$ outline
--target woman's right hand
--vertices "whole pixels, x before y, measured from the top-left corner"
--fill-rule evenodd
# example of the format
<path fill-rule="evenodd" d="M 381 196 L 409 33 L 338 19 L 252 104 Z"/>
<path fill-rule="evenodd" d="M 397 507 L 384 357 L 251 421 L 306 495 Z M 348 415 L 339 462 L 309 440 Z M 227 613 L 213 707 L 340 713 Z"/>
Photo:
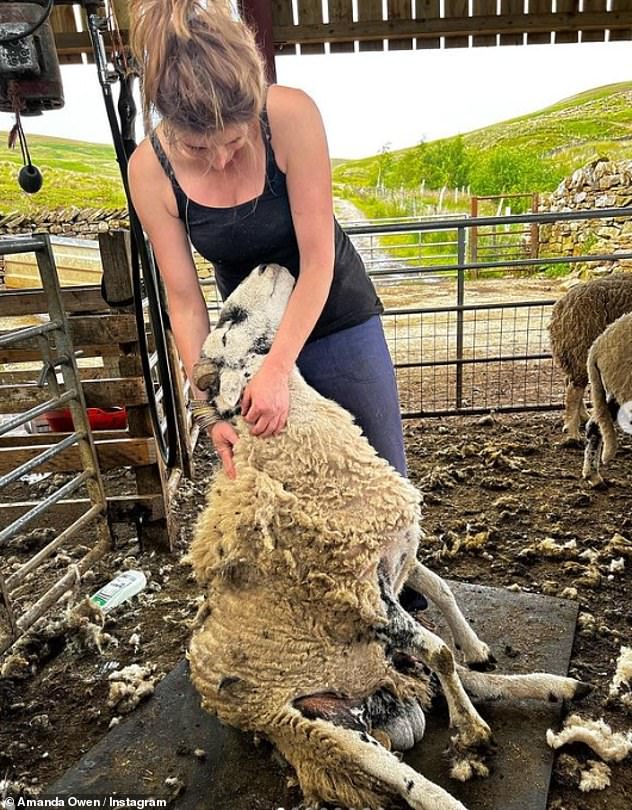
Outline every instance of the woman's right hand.
<path fill-rule="evenodd" d="M 216 451 L 222 463 L 225 472 L 230 479 L 234 480 L 236 477 L 236 471 L 233 456 L 233 448 L 239 438 L 232 424 L 226 421 L 220 421 L 212 425 L 209 431 L 209 435 Z"/>

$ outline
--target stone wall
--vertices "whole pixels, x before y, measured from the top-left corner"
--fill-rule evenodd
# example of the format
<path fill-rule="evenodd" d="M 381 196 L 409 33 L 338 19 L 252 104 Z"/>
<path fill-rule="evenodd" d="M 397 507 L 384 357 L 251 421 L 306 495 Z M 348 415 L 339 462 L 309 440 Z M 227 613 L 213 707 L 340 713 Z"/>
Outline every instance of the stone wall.
<path fill-rule="evenodd" d="M 18 212 L 0 213 L 0 236 L 7 235 L 42 233 L 87 239 L 96 239 L 98 233 L 116 229 L 129 227 L 128 213 L 126 208 L 114 210 L 98 209 L 82 209 L 75 207 L 62 208 L 64 209 L 47 210 L 31 215 Z"/>
<path fill-rule="evenodd" d="M 599 159 L 576 171 L 562 182 L 554 192 L 541 195 L 539 210 L 555 212 L 576 211 L 632 206 L 632 160 L 613 162 L 603 159 Z M 605 254 L 620 252 L 632 252 L 632 207 L 629 219 L 604 219 L 554 223 L 539 226 L 539 248 L 541 256 L 563 256 Z M 589 275 L 609 272 L 613 269 L 632 269 L 632 259 L 599 263 L 592 262 L 573 268 Z"/>

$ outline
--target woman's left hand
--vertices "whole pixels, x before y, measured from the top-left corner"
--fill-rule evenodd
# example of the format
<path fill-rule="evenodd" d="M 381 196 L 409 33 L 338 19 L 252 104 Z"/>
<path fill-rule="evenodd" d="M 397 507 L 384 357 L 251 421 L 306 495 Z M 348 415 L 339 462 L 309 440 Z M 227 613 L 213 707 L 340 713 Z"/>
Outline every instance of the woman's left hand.
<path fill-rule="evenodd" d="M 278 434 L 285 426 L 287 420 L 289 405 L 288 375 L 271 367 L 268 367 L 264 364 L 244 389 L 241 405 L 242 414 L 244 418 L 251 426 L 251 434 L 263 437 L 268 437 Z"/>

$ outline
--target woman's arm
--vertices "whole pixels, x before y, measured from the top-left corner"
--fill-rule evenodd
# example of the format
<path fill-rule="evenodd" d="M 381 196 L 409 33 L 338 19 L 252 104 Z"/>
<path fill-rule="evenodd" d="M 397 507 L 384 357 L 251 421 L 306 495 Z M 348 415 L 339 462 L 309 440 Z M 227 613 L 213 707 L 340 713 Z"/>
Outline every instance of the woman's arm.
<path fill-rule="evenodd" d="M 322 119 L 314 102 L 303 91 L 273 85 L 268 94 L 268 112 L 272 134 L 272 143 L 278 165 L 286 174 L 290 206 L 300 254 L 299 277 L 271 349 L 259 372 L 246 389 L 242 403 L 243 416 L 253 425 L 252 432 L 264 436 L 274 435 L 285 426 L 289 402 L 287 380 L 291 369 L 324 308 L 332 284 L 335 247 L 330 161 Z"/>
<path fill-rule="evenodd" d="M 160 175 L 153 163 L 162 171 L 153 154 L 149 154 L 150 144 L 145 140 L 133 154 L 130 160 L 128 174 L 132 201 L 145 231 L 152 245 L 167 293 L 170 319 L 176 343 L 188 377 L 191 382 L 194 398 L 203 396 L 192 386 L 192 367 L 200 357 L 202 345 L 210 330 L 208 314 L 193 261 L 186 232 L 177 212 L 169 210 L 164 182 L 170 183 L 164 174 Z M 169 184 L 166 189 L 172 194 Z"/>
<path fill-rule="evenodd" d="M 130 158 L 128 173 L 132 201 L 145 231 L 151 242 L 167 293 L 170 319 L 177 347 L 191 385 L 191 397 L 197 400 L 206 396 L 193 386 L 192 368 L 200 357 L 203 344 L 210 331 L 208 313 L 197 275 L 185 229 L 178 215 L 170 184 L 158 162 L 148 141 L 143 141 Z M 228 477 L 235 478 L 236 473 L 233 458 L 233 447 L 238 437 L 233 427 L 225 422 L 217 422 L 208 431 Z"/>

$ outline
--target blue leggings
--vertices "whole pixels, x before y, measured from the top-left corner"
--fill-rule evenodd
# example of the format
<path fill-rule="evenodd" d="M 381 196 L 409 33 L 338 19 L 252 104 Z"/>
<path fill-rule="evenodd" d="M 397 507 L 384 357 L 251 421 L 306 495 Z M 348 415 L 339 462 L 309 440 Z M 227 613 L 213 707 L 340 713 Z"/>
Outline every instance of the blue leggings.
<path fill-rule="evenodd" d="M 407 472 L 400 408 L 394 370 L 379 317 L 377 315 L 358 325 L 348 328 L 306 344 L 297 360 L 298 367 L 305 380 L 323 396 L 333 400 L 351 413 L 375 450 L 406 478 Z"/>

